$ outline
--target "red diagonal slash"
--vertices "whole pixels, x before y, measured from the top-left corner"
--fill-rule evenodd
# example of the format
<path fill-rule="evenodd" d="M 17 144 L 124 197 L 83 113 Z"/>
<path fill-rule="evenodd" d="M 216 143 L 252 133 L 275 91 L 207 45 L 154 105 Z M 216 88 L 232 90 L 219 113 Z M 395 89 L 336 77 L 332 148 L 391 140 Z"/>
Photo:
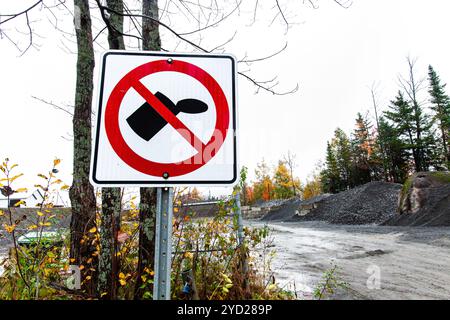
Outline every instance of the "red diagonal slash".
<path fill-rule="evenodd" d="M 199 152 L 202 153 L 205 148 L 205 146 L 201 140 L 187 127 L 149 90 L 139 81 L 135 81 L 132 86 L 147 102 L 151 106 L 176 130 L 177 130 L 180 135 Z"/>

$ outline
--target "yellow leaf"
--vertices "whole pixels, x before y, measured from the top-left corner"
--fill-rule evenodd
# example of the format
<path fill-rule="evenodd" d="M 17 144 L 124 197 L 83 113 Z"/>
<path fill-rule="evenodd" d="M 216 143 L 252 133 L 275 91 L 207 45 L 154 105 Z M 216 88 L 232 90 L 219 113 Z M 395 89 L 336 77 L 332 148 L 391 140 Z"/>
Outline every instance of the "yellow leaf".
<path fill-rule="evenodd" d="M 121 279 L 125 279 L 125 277 L 126 277 L 124 273 L 120 272 L 119 274 L 119 278 Z"/>
<path fill-rule="evenodd" d="M 70 258 L 69 260 L 71 263 L 75 262 L 75 259 L 74 258 Z"/>
<path fill-rule="evenodd" d="M 89 231 L 89 233 L 94 233 L 98 230 L 97 229 L 96 227 L 92 227 Z"/>
<path fill-rule="evenodd" d="M 15 224 L 11 225 L 4 224 L 4 226 L 3 224 L 5 230 L 9 233 L 11 233 L 15 230 L 16 226 Z"/>
<path fill-rule="evenodd" d="M 27 188 L 20 188 L 14 191 L 17 193 L 27 192 L 28 191 Z"/>
<path fill-rule="evenodd" d="M 270 291 L 275 289 L 278 287 L 274 284 L 271 284 L 266 288 Z"/>
<path fill-rule="evenodd" d="M 80 271 L 84 269 L 84 265 L 80 265 L 79 268 Z"/>
<path fill-rule="evenodd" d="M 126 285 L 126 281 L 124 279 L 120 279 L 119 282 L 122 286 L 125 286 Z"/>
<path fill-rule="evenodd" d="M 54 166 L 58 166 L 56 165 L 60 164 L 61 160 L 59 159 L 55 159 L 53 162 Z"/>
<path fill-rule="evenodd" d="M 0 216 L 3 216 L 4 215 L 4 211 L 0 210 Z"/>
<path fill-rule="evenodd" d="M 37 211 L 37 215 L 40 216 L 44 216 L 44 213 L 40 211 Z"/>
<path fill-rule="evenodd" d="M 38 226 L 36 225 L 30 225 L 28 228 L 28 230 L 33 230 L 38 228 Z"/>
<path fill-rule="evenodd" d="M 19 174 L 15 176 L 14 176 L 11 178 L 9 178 L 9 181 L 12 182 L 22 176 L 23 176 L 23 173 L 22 173 L 20 174 Z"/>
<path fill-rule="evenodd" d="M 23 204 L 25 204 L 25 201 L 23 200 L 22 200 L 18 201 L 18 202 L 14 204 L 14 207 L 17 207 Z"/>
<path fill-rule="evenodd" d="M 102 297 L 108 294 L 106 293 L 108 292 L 104 292 L 102 293 L 101 293 L 100 297 Z"/>
<path fill-rule="evenodd" d="M 46 180 L 48 180 L 48 177 L 42 174 L 37 174 L 37 176 L 42 178 Z"/>
<path fill-rule="evenodd" d="M 143 282 L 146 282 L 147 281 L 147 277 L 144 275 L 142 275 L 141 278 Z"/>
<path fill-rule="evenodd" d="M 222 273 L 222 276 L 226 284 L 227 283 L 232 283 L 232 281 L 227 275 Z"/>
<path fill-rule="evenodd" d="M 67 190 L 71 187 L 67 185 L 63 185 L 61 188 L 61 190 Z"/>
<path fill-rule="evenodd" d="M 47 227 L 52 225 L 51 224 L 50 222 L 44 222 L 46 223 L 40 222 L 39 221 L 39 225 L 45 227 L 46 225 Z"/>
<path fill-rule="evenodd" d="M 9 170 L 11 171 L 13 169 L 19 165 L 17 164 L 13 164 L 10 168 Z"/>
<path fill-rule="evenodd" d="M 90 264 L 92 262 L 92 258 L 89 258 L 86 262 Z"/>
<path fill-rule="evenodd" d="M 86 276 L 85 280 L 86 279 L 88 282 L 91 278 L 91 276 Z"/>

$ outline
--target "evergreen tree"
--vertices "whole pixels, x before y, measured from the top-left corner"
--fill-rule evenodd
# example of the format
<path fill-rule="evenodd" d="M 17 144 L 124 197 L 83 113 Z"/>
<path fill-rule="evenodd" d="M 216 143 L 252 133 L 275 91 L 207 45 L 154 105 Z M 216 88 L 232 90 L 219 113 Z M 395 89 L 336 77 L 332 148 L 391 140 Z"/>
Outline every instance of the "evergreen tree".
<path fill-rule="evenodd" d="M 372 127 L 369 120 L 360 113 L 357 113 L 356 127 L 352 135 L 352 139 L 351 143 L 352 147 L 353 169 L 353 185 L 360 185 L 372 181 L 374 166 L 372 157 L 374 149 L 372 135 L 370 131 Z"/>
<path fill-rule="evenodd" d="M 435 155 L 435 142 L 432 131 L 432 123 L 427 115 L 423 113 L 422 108 L 415 102 L 411 103 L 405 99 L 403 93 L 399 91 L 395 99 L 391 101 L 390 110 L 384 112 L 384 116 L 391 122 L 403 144 L 404 148 L 409 150 L 409 154 L 414 162 L 414 169 L 416 172 L 423 171 L 428 171 L 434 162 Z"/>
<path fill-rule="evenodd" d="M 422 88 L 422 81 L 417 79 L 414 71 L 416 59 L 407 58 L 409 68 L 409 72 L 406 79 L 402 77 L 399 78 L 400 84 L 406 95 L 409 98 L 408 103 L 412 110 L 411 114 L 413 129 L 413 136 L 411 146 L 413 153 L 414 162 L 416 171 L 427 171 L 434 167 L 435 167 L 436 147 L 434 137 L 434 133 L 432 130 L 432 122 L 430 118 L 423 110 L 421 102 L 419 100 L 419 93 Z"/>
<path fill-rule="evenodd" d="M 450 99 L 445 90 L 446 84 L 441 84 L 440 78 L 430 64 L 428 75 L 430 84 L 429 85 L 429 93 L 431 97 L 430 101 L 432 104 L 430 108 L 434 111 L 433 120 L 438 126 L 440 134 L 439 139 L 441 152 L 438 159 L 439 159 L 441 163 L 444 163 L 446 168 L 450 170 L 450 149 L 449 145 L 450 131 Z"/>
<path fill-rule="evenodd" d="M 342 187 L 341 185 L 341 181 L 337 162 L 335 154 L 331 144 L 327 142 L 325 169 L 321 173 L 321 178 L 322 188 L 324 192 L 331 193 L 336 193 L 340 191 Z"/>
<path fill-rule="evenodd" d="M 409 103 L 405 99 L 403 93 L 399 91 L 397 97 L 396 95 L 395 100 L 391 101 L 391 105 L 389 106 L 389 110 L 384 112 L 385 118 L 391 121 L 393 130 L 394 129 L 402 143 L 402 148 L 408 151 L 408 156 L 413 156 L 415 164 L 417 160 L 417 150 L 414 139 L 414 127 L 413 110 Z"/>
<path fill-rule="evenodd" d="M 377 148 L 374 156 L 380 164 L 384 159 L 387 172 L 390 181 L 398 183 L 403 183 L 408 175 L 408 162 L 409 154 L 407 145 L 398 137 L 400 136 L 398 130 L 392 125 L 387 122 L 384 117 L 380 117 L 379 122 L 379 131 L 377 137 L 376 144 Z M 382 156 L 380 146 L 383 146 L 384 152 L 384 158 Z"/>
<path fill-rule="evenodd" d="M 338 166 L 341 182 L 341 190 L 345 190 L 354 186 L 352 172 L 353 163 L 352 162 L 352 153 L 350 141 L 346 133 L 341 129 L 339 128 L 335 130 L 335 135 L 331 145 L 334 145 L 337 164 Z"/>

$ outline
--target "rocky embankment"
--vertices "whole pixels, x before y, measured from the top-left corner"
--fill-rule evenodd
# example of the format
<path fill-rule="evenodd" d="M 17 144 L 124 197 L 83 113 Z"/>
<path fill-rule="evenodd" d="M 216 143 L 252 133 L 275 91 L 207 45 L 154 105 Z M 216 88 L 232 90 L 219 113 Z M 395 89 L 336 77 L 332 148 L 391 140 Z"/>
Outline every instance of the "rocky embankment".
<path fill-rule="evenodd" d="M 421 172 L 413 175 L 404 185 L 399 195 L 398 214 L 385 222 L 384 225 L 409 226 L 450 226 L 450 172 Z"/>

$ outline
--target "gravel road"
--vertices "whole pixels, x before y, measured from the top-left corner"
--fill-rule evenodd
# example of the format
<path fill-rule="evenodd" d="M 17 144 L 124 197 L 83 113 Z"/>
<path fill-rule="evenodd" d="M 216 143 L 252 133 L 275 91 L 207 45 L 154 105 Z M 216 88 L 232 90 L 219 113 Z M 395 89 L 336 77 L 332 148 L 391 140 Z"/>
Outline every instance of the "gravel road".
<path fill-rule="evenodd" d="M 273 232 L 276 255 L 272 264 L 276 279 L 281 285 L 294 289 L 300 298 L 311 298 L 313 290 L 325 270 L 330 268 L 332 263 L 338 266 L 340 278 L 349 284 L 349 290 L 341 290 L 332 298 L 339 299 L 450 299 L 450 228 L 355 226 L 332 225 L 324 222 L 297 222 L 295 223 L 273 223 L 269 225 Z M 248 222 L 249 225 L 262 225 L 262 222 Z"/>

